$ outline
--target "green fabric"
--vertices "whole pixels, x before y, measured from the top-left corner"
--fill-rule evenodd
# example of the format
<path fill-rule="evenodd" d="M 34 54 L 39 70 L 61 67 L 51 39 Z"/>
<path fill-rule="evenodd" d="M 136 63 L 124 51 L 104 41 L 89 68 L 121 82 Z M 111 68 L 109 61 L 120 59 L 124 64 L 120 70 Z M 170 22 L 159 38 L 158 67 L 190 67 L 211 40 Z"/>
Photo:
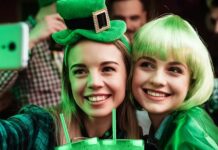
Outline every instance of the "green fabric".
<path fill-rule="evenodd" d="M 71 19 L 84 18 L 92 16 L 92 12 L 95 12 L 104 8 L 106 8 L 105 1 L 106 0 L 59 0 L 57 3 L 57 10 L 64 19 Z"/>
<path fill-rule="evenodd" d="M 39 6 L 40 8 L 43 7 L 47 6 L 57 1 L 55 0 L 38 0 Z"/>
<path fill-rule="evenodd" d="M 114 21 L 110 21 L 110 28 L 101 32 L 97 33 L 96 33 L 94 29 L 93 30 L 81 29 L 77 29 L 73 30 L 69 29 L 63 30 L 52 34 L 52 38 L 59 44 L 64 45 L 74 44 L 75 43 L 82 38 L 84 38 L 99 42 L 109 43 L 119 39 L 119 41 L 120 39 L 130 52 L 131 49 L 128 41 L 125 37 L 124 34 L 126 30 L 126 25 L 124 21 L 118 20 L 112 20 Z M 105 4 L 105 0 L 58 0 L 56 4 L 57 6 L 57 10 L 61 17 L 67 20 L 78 19 L 83 18 L 92 17 L 92 13 L 102 9 L 106 8 Z"/>
<path fill-rule="evenodd" d="M 212 120 L 209 116 L 202 108 L 198 107 L 195 107 L 189 110 L 180 112 L 176 112 L 172 115 L 172 119 L 169 119 L 168 123 L 163 131 L 163 133 L 159 142 L 161 149 L 172 150 L 188 150 L 192 149 L 205 150 L 213 150 L 218 149 L 218 127 L 214 124 Z"/>
<path fill-rule="evenodd" d="M 69 29 L 58 32 L 54 34 L 53 33 L 53 37 L 57 43 L 65 45 L 74 43 L 83 37 L 84 37 L 88 39 L 103 42 L 112 42 L 116 39 L 120 39 L 123 35 L 126 29 L 125 23 L 122 21 L 111 21 L 111 24 L 112 28 L 110 28 L 108 32 L 104 31 L 106 32 L 97 33 L 93 30 L 86 30 L 82 29 L 70 30 Z M 122 30 L 117 30 L 120 29 Z M 119 24 L 119 28 L 118 26 Z M 114 34 L 115 33 L 117 34 Z"/>
<path fill-rule="evenodd" d="M 16 115 L 12 116 L 6 120 L 0 119 L 0 150 L 52 150 L 55 145 L 54 132 L 54 121 L 52 117 L 47 110 L 44 109 L 38 106 L 34 105 L 30 104 L 32 105 L 27 105 L 21 108 L 21 109 Z"/>

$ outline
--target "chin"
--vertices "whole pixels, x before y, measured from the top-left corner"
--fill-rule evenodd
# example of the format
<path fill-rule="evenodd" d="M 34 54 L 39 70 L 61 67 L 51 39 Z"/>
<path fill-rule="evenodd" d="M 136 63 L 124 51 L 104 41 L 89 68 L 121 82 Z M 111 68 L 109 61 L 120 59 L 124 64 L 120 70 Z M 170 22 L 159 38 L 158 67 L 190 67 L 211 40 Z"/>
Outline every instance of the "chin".
<path fill-rule="evenodd" d="M 167 111 L 163 111 L 159 110 L 157 111 L 153 110 L 149 111 L 151 110 L 147 111 L 151 114 L 158 115 L 162 115 L 167 113 Z"/>
<path fill-rule="evenodd" d="M 147 113 L 154 114 L 164 114 L 169 111 L 163 108 L 160 108 L 164 106 L 147 106 L 143 108 L 149 112 Z"/>
<path fill-rule="evenodd" d="M 101 109 L 103 110 L 92 110 L 94 111 L 87 113 L 90 115 L 88 116 L 97 117 L 105 117 L 111 114 L 112 110 L 108 111 L 110 110 Z"/>

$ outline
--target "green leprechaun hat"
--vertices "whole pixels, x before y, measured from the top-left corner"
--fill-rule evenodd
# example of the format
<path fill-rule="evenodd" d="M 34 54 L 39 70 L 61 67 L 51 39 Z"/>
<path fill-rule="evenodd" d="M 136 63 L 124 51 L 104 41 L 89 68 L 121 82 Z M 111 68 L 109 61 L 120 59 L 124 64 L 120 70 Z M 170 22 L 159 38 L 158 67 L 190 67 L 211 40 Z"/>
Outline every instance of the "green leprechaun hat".
<path fill-rule="evenodd" d="M 68 29 L 57 32 L 52 35 L 53 39 L 59 44 L 64 45 L 74 44 L 75 43 L 82 38 L 86 38 L 95 41 L 108 43 L 120 39 L 125 46 L 130 51 L 130 46 L 128 41 L 124 34 L 126 30 L 126 25 L 124 21 L 119 20 L 115 20 L 111 21 L 109 18 L 105 2 L 105 0 L 58 0 L 56 3 L 58 12 L 64 20 L 66 25 Z"/>

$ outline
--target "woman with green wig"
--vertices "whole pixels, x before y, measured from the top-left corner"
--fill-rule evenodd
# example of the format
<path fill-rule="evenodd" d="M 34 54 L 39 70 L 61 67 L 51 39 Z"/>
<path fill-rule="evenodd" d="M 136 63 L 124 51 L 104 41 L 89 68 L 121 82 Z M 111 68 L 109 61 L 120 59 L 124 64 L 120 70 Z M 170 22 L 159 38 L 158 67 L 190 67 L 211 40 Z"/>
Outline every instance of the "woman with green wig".
<path fill-rule="evenodd" d="M 53 34 L 53 38 L 56 42 L 65 46 L 62 80 L 62 98 L 59 106 L 51 110 L 56 122 L 56 133 L 57 145 L 61 145 L 67 143 L 64 137 L 64 129 L 62 128 L 61 121 L 58 114 L 63 113 L 71 141 L 75 141 L 86 138 L 93 137 L 97 137 L 101 139 L 105 139 L 112 138 L 112 109 L 116 107 L 117 113 L 117 138 L 139 138 L 140 132 L 136 118 L 135 109 L 127 98 L 128 89 L 126 88 L 131 64 L 129 50 L 130 52 L 130 47 L 126 38 L 124 35 L 126 28 L 125 22 L 116 20 L 110 21 L 104 0 L 60 0 L 56 2 L 57 10 L 60 14 L 68 28 L 67 29 Z"/>
<path fill-rule="evenodd" d="M 218 136 L 217 138 L 218 129 L 212 120 L 204 110 L 200 106 L 207 101 L 211 94 L 213 89 L 214 81 L 213 69 L 210 56 L 207 49 L 198 35 L 191 25 L 185 20 L 178 16 L 174 15 L 166 15 L 152 21 L 143 26 L 136 34 L 134 38 L 132 54 L 134 65 L 132 81 L 132 91 L 135 102 L 139 104 L 144 109 L 148 111 L 149 117 L 152 123 L 148 136 L 145 137 L 145 148 L 168 149 L 182 150 L 187 149 L 199 149 L 210 150 L 218 149 Z"/>

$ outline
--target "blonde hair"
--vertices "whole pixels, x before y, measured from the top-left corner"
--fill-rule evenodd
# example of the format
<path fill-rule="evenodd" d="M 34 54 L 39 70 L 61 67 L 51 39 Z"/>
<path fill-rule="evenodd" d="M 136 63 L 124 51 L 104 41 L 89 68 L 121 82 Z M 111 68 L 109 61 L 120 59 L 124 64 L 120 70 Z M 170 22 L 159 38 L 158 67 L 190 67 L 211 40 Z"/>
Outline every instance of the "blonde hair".
<path fill-rule="evenodd" d="M 79 108 L 74 99 L 73 96 L 69 79 L 68 65 L 68 61 L 66 61 L 68 58 L 69 51 L 73 50 L 75 44 L 66 47 L 64 56 L 64 60 L 62 76 L 62 90 L 61 101 L 62 99 L 60 106 L 57 107 L 50 111 L 54 114 L 56 120 L 57 120 L 56 124 L 57 128 L 56 137 L 58 145 L 59 144 L 63 144 L 65 143 L 63 133 L 63 129 L 62 129 L 59 117 L 59 113 L 63 113 L 65 118 L 70 135 L 74 135 L 75 137 L 76 131 L 74 130 L 80 130 L 79 127 L 80 126 L 82 122 L 82 118 L 88 118 L 86 114 Z M 117 109 L 117 120 L 118 126 L 119 128 L 127 133 L 127 137 L 125 138 L 140 138 L 140 131 L 138 126 L 134 107 L 131 103 L 129 99 L 126 98 L 130 96 L 126 95 L 122 103 Z M 118 40 L 112 43 L 120 50 L 123 56 L 124 64 L 125 62 L 127 76 L 128 76 L 130 71 L 131 67 L 131 64 L 130 55 L 127 50 L 123 43 Z M 130 90 L 127 85 L 126 92 L 126 94 L 130 94 Z M 129 77 L 128 77 L 128 81 L 126 82 L 129 82 Z"/>
<path fill-rule="evenodd" d="M 132 57 L 134 62 L 138 60 L 141 56 L 147 56 L 156 57 L 162 60 L 166 60 L 170 56 L 186 64 L 189 68 L 191 72 L 191 80 L 189 90 L 185 99 L 181 106 L 177 109 L 185 110 L 183 109 L 188 109 L 194 106 L 200 105 L 207 101 L 212 92 L 214 83 L 213 67 L 212 65 L 210 56 L 208 51 L 197 33 L 189 23 L 180 17 L 176 15 L 169 15 L 163 16 L 148 23 L 143 26 L 135 35 L 133 43 Z"/>

